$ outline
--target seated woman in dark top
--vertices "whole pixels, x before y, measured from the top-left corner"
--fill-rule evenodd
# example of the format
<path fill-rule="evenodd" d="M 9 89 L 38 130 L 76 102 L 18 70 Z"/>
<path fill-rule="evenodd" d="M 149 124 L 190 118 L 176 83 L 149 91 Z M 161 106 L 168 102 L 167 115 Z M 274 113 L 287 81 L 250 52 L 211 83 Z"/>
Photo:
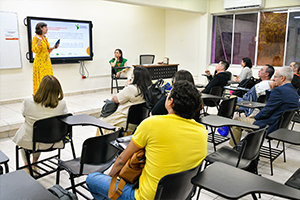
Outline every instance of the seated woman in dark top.
<path fill-rule="evenodd" d="M 193 84 L 194 86 L 194 80 L 192 75 L 189 71 L 185 70 L 178 70 L 174 75 L 172 79 L 172 84 L 173 84 L 177 81 L 182 80 L 186 80 Z M 168 112 L 165 107 L 165 103 L 167 96 L 164 96 L 156 103 L 151 112 L 151 115 L 164 115 L 168 114 Z M 199 114 L 196 114 L 194 118 L 196 120 L 198 120 L 199 116 Z M 201 111 L 197 112 L 200 113 L 200 112 Z"/>

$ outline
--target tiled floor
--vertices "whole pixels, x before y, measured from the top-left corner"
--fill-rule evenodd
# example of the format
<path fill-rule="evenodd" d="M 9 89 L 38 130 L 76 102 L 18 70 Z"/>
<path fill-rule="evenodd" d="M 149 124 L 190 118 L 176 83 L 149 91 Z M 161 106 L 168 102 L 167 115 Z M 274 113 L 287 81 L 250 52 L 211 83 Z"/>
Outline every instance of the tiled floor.
<path fill-rule="evenodd" d="M 0 149 L 10 158 L 9 165 L 10 171 L 15 171 L 15 145 L 12 141 L 11 138 L 17 128 L 24 120 L 20 112 L 22 103 L 14 103 L 10 104 L 0 105 Z M 280 156 L 274 163 L 274 175 L 270 177 L 270 168 L 268 160 L 262 158 L 259 163 L 259 172 L 262 176 L 278 182 L 283 183 L 300 167 L 300 158 L 299 154 L 300 150 L 300 146 L 286 145 L 287 162 L 283 162 L 283 156 Z M 103 100 L 111 97 L 110 91 L 106 90 L 106 91 L 70 96 L 65 97 L 69 109 L 73 114 L 86 113 L 94 115 L 98 115 L 99 111 L 103 104 Z M 94 136 L 96 132 L 96 128 L 91 126 L 78 126 L 73 128 L 73 132 L 76 155 L 79 156 L 81 151 L 83 141 L 87 138 Z M 55 174 L 53 174 L 37 180 L 47 189 L 55 184 Z M 202 190 L 200 198 L 202 200 L 210 200 L 214 199 L 216 200 L 225 199 L 212 193 Z M 64 187 L 70 186 L 69 176 L 65 171 L 61 172 L 60 184 Z M 72 159 L 71 151 L 69 145 L 66 145 L 66 147 L 62 152 L 62 160 Z M 276 200 L 281 198 L 263 194 L 261 200 Z M 212 144 L 208 143 L 208 153 L 213 152 Z M 253 199 L 250 195 L 247 196 L 240 199 Z M 49 153 L 42 153 L 41 158 L 46 157 Z M 300 130 L 300 125 L 296 125 L 295 130 Z M 214 110 L 208 110 L 213 113 L 217 111 Z M 11 130 L 4 133 L 2 132 L 5 130 Z M 79 179 L 84 180 L 85 176 Z M 89 191 L 84 193 L 89 195 Z M 228 145 L 227 143 L 222 145 Z M 83 199 L 80 196 L 79 199 Z"/>

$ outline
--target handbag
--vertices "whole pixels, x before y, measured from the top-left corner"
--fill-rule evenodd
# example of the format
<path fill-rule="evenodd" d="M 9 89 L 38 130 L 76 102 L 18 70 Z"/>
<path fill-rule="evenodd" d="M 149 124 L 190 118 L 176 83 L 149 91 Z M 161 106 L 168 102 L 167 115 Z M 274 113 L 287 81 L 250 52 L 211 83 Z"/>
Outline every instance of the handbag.
<path fill-rule="evenodd" d="M 165 88 L 163 85 L 164 82 L 163 79 L 160 79 L 155 82 L 155 83 L 150 86 L 146 92 L 145 101 L 146 99 L 146 104 L 149 108 L 153 108 L 158 101 L 164 96 L 166 95 Z"/>
<path fill-rule="evenodd" d="M 145 155 L 145 151 L 146 150 L 142 149 L 133 154 L 132 156 L 120 170 L 112 177 L 109 190 L 108 197 L 113 200 L 116 200 L 122 193 L 122 191 L 126 183 L 135 183 L 138 179 L 141 174 L 144 167 L 146 160 Z M 117 179 L 118 176 L 120 179 L 119 183 L 117 187 L 116 192 L 115 190 Z"/>
<path fill-rule="evenodd" d="M 117 109 L 119 104 L 112 101 L 108 99 L 107 99 L 104 101 L 105 103 L 102 108 L 101 111 L 100 117 L 107 117 L 114 113 Z"/>

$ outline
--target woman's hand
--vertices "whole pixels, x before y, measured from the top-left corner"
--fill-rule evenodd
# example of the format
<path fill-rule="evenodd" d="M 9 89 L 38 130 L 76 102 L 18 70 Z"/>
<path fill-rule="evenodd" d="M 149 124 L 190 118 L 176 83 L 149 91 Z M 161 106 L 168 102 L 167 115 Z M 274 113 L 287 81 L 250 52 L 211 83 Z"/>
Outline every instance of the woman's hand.
<path fill-rule="evenodd" d="M 237 76 L 235 79 L 235 81 L 239 81 L 239 77 L 241 76 Z"/>

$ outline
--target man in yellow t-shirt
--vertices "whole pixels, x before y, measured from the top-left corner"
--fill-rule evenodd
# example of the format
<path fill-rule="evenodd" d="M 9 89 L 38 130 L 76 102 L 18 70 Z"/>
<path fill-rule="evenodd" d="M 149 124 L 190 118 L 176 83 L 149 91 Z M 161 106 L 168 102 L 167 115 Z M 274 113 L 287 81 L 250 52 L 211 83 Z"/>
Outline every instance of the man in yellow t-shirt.
<path fill-rule="evenodd" d="M 103 199 L 109 199 L 107 198 L 111 176 L 118 172 L 132 155 L 140 149 L 145 148 L 146 156 L 146 163 L 139 180 L 139 189 L 133 189 L 131 184 L 126 184 L 121 195 L 119 196 L 118 200 L 127 199 L 154 199 L 158 183 L 161 178 L 166 175 L 191 169 L 199 165 L 203 160 L 207 153 L 207 132 L 205 128 L 192 119 L 195 113 L 202 104 L 199 92 L 195 86 L 186 81 L 177 81 L 174 85 L 172 90 L 165 102 L 165 106 L 169 114 L 161 116 L 160 115 L 149 117 L 140 124 L 132 138 L 132 140 L 116 161 L 111 171 L 108 176 L 101 173 L 93 173 L 88 176 L 86 182 L 92 194 L 96 200 Z"/>

